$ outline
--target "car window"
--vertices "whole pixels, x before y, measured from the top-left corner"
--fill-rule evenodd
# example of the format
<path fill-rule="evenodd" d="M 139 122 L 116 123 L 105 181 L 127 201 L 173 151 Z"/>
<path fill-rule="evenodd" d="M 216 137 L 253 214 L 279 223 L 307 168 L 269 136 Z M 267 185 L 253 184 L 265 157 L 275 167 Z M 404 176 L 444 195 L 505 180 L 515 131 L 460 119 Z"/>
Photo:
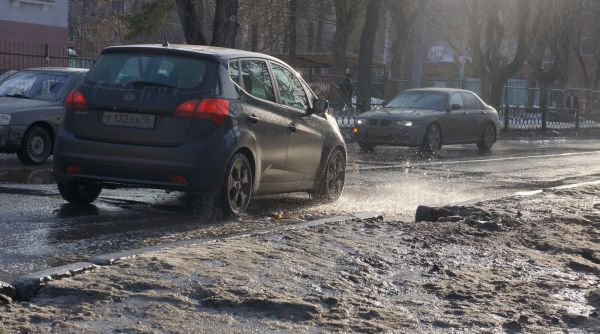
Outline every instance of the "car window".
<path fill-rule="evenodd" d="M 308 106 L 308 99 L 305 91 L 301 83 L 294 73 L 283 67 L 276 64 L 272 64 L 273 75 L 277 83 L 278 89 L 280 95 L 281 103 L 285 105 L 299 110 L 305 112 Z"/>
<path fill-rule="evenodd" d="M 229 63 L 229 73 L 230 77 L 234 82 L 239 84 L 240 71 L 239 68 L 239 62 L 238 60 L 234 60 Z"/>
<path fill-rule="evenodd" d="M 67 84 L 71 76 L 68 74 L 55 72 L 33 71 L 22 71 L 11 76 L 0 84 L 0 96 L 10 96 L 49 101 L 58 101 L 61 95 L 62 90 Z"/>
<path fill-rule="evenodd" d="M 216 81 L 216 63 L 205 59 L 171 55 L 128 53 L 110 53 L 102 56 L 89 72 L 86 78 L 87 83 L 114 84 L 126 86 L 144 87 L 152 84 L 179 89 L 204 89 L 213 88 Z"/>
<path fill-rule="evenodd" d="M 465 104 L 465 108 L 471 110 L 477 110 L 482 109 L 482 106 L 478 98 L 476 97 L 471 93 L 463 93 L 463 96 Z"/>
<path fill-rule="evenodd" d="M 465 109 L 465 106 L 462 94 L 458 93 L 456 93 L 452 95 L 450 101 L 450 106 L 457 105 L 461 106 L 460 107 L 460 109 Z"/>
<path fill-rule="evenodd" d="M 448 94 L 439 92 L 411 91 L 400 93 L 385 106 L 387 108 L 405 108 L 426 110 L 441 111 L 445 109 L 448 101 Z"/>
<path fill-rule="evenodd" d="M 258 98 L 270 101 L 275 102 L 275 98 L 273 86 L 266 62 L 257 60 L 243 60 L 241 63 L 243 87 L 251 95 Z"/>

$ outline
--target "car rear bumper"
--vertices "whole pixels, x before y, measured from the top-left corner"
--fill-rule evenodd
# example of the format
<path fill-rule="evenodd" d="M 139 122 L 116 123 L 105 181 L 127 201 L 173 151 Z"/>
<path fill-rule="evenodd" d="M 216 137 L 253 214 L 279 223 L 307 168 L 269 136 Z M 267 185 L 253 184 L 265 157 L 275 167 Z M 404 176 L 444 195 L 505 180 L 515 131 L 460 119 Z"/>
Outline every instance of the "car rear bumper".
<path fill-rule="evenodd" d="M 363 126 L 355 127 L 353 131 L 354 137 L 358 142 L 371 144 L 374 145 L 384 145 L 407 146 L 417 146 L 422 143 L 424 136 L 424 129 L 419 126 L 405 127 L 399 127 L 391 126 L 387 127 L 367 126 Z"/>
<path fill-rule="evenodd" d="M 21 144 L 22 139 L 27 128 L 26 126 L 2 125 L 4 126 L 0 126 L 0 153 L 12 153 L 16 152 L 19 148 Z"/>
<path fill-rule="evenodd" d="M 108 186 L 133 186 L 190 192 L 204 192 L 219 189 L 224 178 L 225 169 L 229 156 L 223 140 L 217 140 L 218 134 L 205 138 L 201 141 L 195 142 L 189 142 L 177 147 L 161 147 L 123 144 L 92 141 L 77 138 L 71 133 L 61 129 L 56 144 L 54 158 L 54 171 L 57 182 L 65 182 L 71 180 L 82 180 L 100 182 Z M 69 166 L 76 167 L 75 171 L 66 172 Z"/>

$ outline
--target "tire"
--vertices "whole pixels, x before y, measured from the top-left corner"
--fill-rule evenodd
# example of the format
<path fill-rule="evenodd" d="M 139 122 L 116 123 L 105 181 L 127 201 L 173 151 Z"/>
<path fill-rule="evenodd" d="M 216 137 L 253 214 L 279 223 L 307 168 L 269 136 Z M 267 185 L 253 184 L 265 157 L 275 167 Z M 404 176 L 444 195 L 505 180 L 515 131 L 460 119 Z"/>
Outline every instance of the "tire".
<path fill-rule="evenodd" d="M 88 204 L 92 202 L 97 199 L 101 192 L 102 188 L 100 184 L 92 182 L 68 181 L 65 183 L 59 183 L 58 188 L 60 193 L 63 198 L 70 203 L 79 204 Z"/>
<path fill-rule="evenodd" d="M 26 165 L 40 165 L 46 162 L 52 151 L 52 140 L 50 134 L 43 128 L 39 126 L 34 126 L 27 130 L 21 142 L 21 146 L 17 152 L 17 156 L 22 163 Z"/>
<path fill-rule="evenodd" d="M 364 153 L 372 153 L 375 151 L 375 147 L 376 145 L 368 143 L 360 142 L 359 143 L 360 151 Z"/>
<path fill-rule="evenodd" d="M 492 147 L 496 141 L 496 131 L 495 127 L 492 123 L 488 123 L 485 127 L 482 133 L 480 141 L 477 144 L 478 148 L 483 151 L 489 151 Z"/>
<path fill-rule="evenodd" d="M 241 153 L 237 153 L 232 158 L 228 164 L 226 170 L 224 183 L 220 195 L 219 201 L 225 217 L 239 215 L 245 212 L 252 197 L 253 179 L 253 175 L 251 166 L 247 157 Z"/>
<path fill-rule="evenodd" d="M 322 203 L 328 203 L 335 202 L 342 194 L 345 182 L 345 176 L 346 160 L 341 150 L 335 148 L 330 155 L 320 178 L 316 189 L 311 193 L 311 197 Z"/>
<path fill-rule="evenodd" d="M 442 145 L 441 146 L 442 140 L 441 131 L 439 125 L 435 124 L 430 124 L 427 130 L 425 136 L 421 145 L 421 150 L 427 152 L 432 152 L 440 150 Z"/>

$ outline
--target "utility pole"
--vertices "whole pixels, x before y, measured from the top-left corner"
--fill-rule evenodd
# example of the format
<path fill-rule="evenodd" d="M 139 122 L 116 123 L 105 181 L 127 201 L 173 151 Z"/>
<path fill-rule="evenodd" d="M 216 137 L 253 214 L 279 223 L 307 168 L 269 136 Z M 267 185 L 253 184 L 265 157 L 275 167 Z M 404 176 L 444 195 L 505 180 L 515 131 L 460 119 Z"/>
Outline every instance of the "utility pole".
<path fill-rule="evenodd" d="M 427 13 L 427 0 L 420 0 L 420 7 L 418 27 L 416 39 L 415 55 L 414 59 L 412 77 L 412 88 L 420 88 L 422 85 L 423 63 L 424 48 L 426 31 Z"/>

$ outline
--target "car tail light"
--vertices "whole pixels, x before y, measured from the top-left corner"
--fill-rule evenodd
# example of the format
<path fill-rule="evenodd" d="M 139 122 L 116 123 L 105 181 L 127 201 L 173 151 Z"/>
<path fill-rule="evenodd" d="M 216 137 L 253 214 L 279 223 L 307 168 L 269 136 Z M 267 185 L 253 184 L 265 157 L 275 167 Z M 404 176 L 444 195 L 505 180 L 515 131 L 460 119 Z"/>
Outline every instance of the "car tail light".
<path fill-rule="evenodd" d="M 188 179 L 185 177 L 180 175 L 174 174 L 169 174 L 169 180 L 174 183 L 182 185 L 188 185 L 189 183 Z"/>
<path fill-rule="evenodd" d="M 77 111 L 83 111 L 87 110 L 87 107 L 86 100 L 82 93 L 77 90 L 72 90 L 68 95 L 66 100 L 65 107 L 66 110 Z"/>
<path fill-rule="evenodd" d="M 67 166 L 66 171 L 67 174 L 76 174 L 81 172 L 81 170 L 80 166 L 70 165 L 71 166 Z"/>
<path fill-rule="evenodd" d="M 208 120 L 217 125 L 221 125 L 229 115 L 230 104 L 228 100 L 215 98 L 208 98 L 201 100 L 192 100 L 181 103 L 176 109 L 174 117 L 200 119 Z"/>

